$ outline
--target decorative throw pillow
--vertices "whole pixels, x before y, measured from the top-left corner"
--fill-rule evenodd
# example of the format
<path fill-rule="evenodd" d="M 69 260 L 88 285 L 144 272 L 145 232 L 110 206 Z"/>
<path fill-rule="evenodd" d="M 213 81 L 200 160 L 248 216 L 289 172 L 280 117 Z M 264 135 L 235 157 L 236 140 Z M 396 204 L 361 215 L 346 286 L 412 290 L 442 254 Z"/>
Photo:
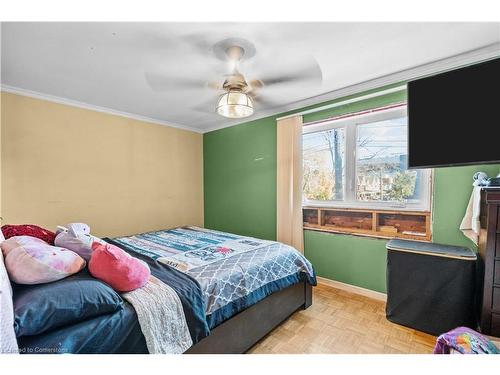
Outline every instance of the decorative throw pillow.
<path fill-rule="evenodd" d="M 104 241 L 90 234 L 90 227 L 84 223 L 71 223 L 64 227 L 58 227 L 58 231 L 54 242 L 56 246 L 65 248 L 75 252 L 87 261 L 90 259 L 92 251 L 92 243 L 95 242 L 105 243 Z"/>
<path fill-rule="evenodd" d="M 102 244 L 95 241 L 92 246 L 92 255 L 89 264 L 89 270 L 92 275 L 108 284 L 117 291 L 124 292 L 132 291 L 145 285 L 150 277 L 150 270 L 147 264 L 139 259 L 135 258 L 116 246 L 109 244 Z"/>
<path fill-rule="evenodd" d="M 40 227 L 36 225 L 30 225 L 27 224 L 23 225 L 5 225 L 1 227 L 2 232 L 6 239 L 16 236 L 29 236 L 38 238 L 42 240 L 51 245 L 54 245 L 55 233 L 48 230 Z"/>
<path fill-rule="evenodd" d="M 28 236 L 14 236 L 5 241 L 0 245 L 5 259 L 5 264 L 11 281 L 20 284 L 37 284 L 50 282 L 62 279 L 81 270 L 85 265 L 85 261 L 75 253 L 69 250 L 52 246 L 37 238 Z"/>

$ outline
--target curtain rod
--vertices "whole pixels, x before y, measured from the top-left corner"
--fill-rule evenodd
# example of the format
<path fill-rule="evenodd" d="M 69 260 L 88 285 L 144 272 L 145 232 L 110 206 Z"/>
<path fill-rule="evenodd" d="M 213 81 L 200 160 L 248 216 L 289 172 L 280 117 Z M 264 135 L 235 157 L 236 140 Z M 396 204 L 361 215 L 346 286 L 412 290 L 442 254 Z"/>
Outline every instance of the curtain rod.
<path fill-rule="evenodd" d="M 275 120 L 280 120 L 292 117 L 314 113 L 348 104 L 357 102 L 376 97 L 392 93 L 401 91 L 406 90 L 406 85 L 402 85 L 396 87 L 364 95 L 357 97 L 334 103 L 298 112 L 285 116 L 280 117 Z"/>

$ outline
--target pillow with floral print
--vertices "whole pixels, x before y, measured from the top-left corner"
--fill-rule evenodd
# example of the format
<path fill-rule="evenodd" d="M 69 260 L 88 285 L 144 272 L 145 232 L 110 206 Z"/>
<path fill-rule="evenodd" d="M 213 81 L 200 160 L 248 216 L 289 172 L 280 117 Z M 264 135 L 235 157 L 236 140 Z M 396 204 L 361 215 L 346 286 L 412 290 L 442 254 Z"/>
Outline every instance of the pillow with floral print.
<path fill-rule="evenodd" d="M 0 245 L 4 256 L 5 264 L 10 280 L 19 284 L 40 284 L 59 280 L 78 272 L 85 267 L 85 261 L 77 254 L 67 249 L 59 247 L 52 246 L 40 239 L 28 236 L 14 236 L 3 242 Z"/>

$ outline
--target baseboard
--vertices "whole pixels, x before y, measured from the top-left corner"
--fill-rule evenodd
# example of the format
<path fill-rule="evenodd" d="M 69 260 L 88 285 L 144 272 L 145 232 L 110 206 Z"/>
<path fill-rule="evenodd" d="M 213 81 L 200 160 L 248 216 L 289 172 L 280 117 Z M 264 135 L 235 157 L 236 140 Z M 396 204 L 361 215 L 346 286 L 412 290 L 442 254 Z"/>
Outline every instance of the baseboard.
<path fill-rule="evenodd" d="M 379 292 L 357 286 L 348 284 L 341 282 L 321 277 L 318 276 L 317 279 L 318 283 L 324 285 L 329 286 L 349 292 L 361 295 L 378 300 L 386 302 L 387 300 L 387 294 Z"/>

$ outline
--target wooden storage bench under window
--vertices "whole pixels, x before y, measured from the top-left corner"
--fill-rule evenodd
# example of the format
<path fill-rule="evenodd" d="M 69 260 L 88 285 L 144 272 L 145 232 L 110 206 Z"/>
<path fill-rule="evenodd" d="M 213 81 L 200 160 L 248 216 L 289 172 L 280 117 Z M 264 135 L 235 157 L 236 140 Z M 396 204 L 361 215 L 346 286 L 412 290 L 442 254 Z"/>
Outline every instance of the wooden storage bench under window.
<path fill-rule="evenodd" d="M 304 228 L 320 231 L 361 235 L 384 238 L 402 238 L 427 241 L 431 241 L 430 219 L 431 221 L 430 212 L 416 212 L 361 209 L 337 208 L 303 207 L 303 216 Z"/>

